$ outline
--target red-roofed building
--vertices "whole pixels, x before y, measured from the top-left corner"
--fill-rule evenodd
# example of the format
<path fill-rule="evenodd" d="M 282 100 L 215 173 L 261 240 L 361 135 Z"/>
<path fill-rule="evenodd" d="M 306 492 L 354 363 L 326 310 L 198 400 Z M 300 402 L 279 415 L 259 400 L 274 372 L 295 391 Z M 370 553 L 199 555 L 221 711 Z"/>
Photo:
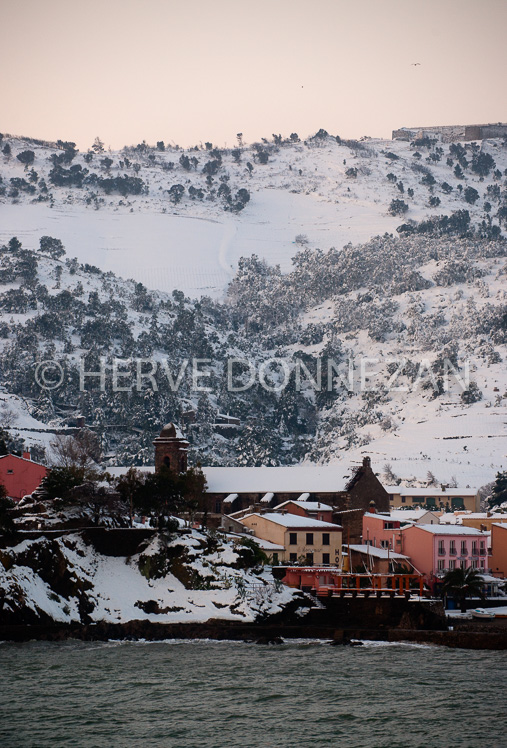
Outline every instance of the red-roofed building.
<path fill-rule="evenodd" d="M 43 465 L 30 460 L 30 452 L 24 452 L 22 458 L 12 454 L 5 455 L 0 457 L 0 483 L 4 485 L 8 496 L 18 502 L 24 496 L 33 492 L 39 485 L 48 472 L 47 468 Z"/>

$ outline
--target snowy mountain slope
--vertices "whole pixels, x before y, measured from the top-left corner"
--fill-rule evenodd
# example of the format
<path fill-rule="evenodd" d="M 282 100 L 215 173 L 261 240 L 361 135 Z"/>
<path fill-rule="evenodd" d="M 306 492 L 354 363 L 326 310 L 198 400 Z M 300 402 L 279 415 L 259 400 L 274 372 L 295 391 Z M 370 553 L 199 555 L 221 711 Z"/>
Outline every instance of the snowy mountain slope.
<path fill-rule="evenodd" d="M 195 304 L 144 290 L 112 276 L 22 249 L 3 253 L 3 273 L 14 275 L 25 267 L 27 255 L 37 264 L 37 305 L 21 279 L 0 288 L 0 304 L 8 306 L 0 346 L 4 387 L 23 395 L 23 399 L 2 393 L 9 431 L 33 445 L 48 447 L 54 436 L 41 430 L 74 422 L 78 411 L 100 435 L 110 464 L 153 463 L 151 440 L 163 421 L 181 418 L 181 410 L 195 408 L 196 424 L 187 428 L 195 458 L 209 464 L 276 464 L 308 459 L 318 462 L 358 458 L 371 452 L 378 472 L 388 462 L 400 478 L 424 480 L 429 469 L 444 483 L 456 478 L 471 485 L 487 483 L 504 464 L 507 382 L 505 375 L 506 242 L 412 238 L 374 240 L 375 250 L 365 245 L 326 255 L 305 250 L 294 273 L 284 276 L 255 263 L 244 266 L 231 288 L 232 297 L 224 304 Z M 168 358 L 174 371 L 186 360 L 204 352 L 211 358 L 212 390 L 209 394 L 194 392 L 191 368 L 187 368 L 178 393 L 168 392 L 167 381 L 160 375 L 158 392 L 112 393 L 110 369 L 105 393 L 87 387 L 85 393 L 78 393 L 78 361 L 92 350 L 107 357 L 150 356 L 157 362 Z M 332 393 L 315 393 L 304 384 L 299 392 L 291 381 L 276 394 L 256 386 L 235 395 L 227 391 L 224 367 L 229 356 L 247 356 L 255 368 L 272 356 L 292 367 L 302 356 L 312 372 L 319 358 L 325 370 L 329 358 L 346 369 L 350 359 L 354 368 L 351 391 L 335 382 Z M 450 391 L 434 390 L 424 369 L 419 378 L 417 366 L 429 361 L 439 388 L 439 361 L 445 353 L 459 366 L 469 360 L 471 382 L 477 390 L 471 399 L 451 377 Z M 61 387 L 49 392 L 41 391 L 34 379 L 36 363 L 49 357 L 60 362 L 65 375 Z M 217 411 L 234 413 L 244 421 L 235 438 L 218 436 L 213 425 Z M 414 282 L 412 263 L 419 269 L 414 281 L 423 289 L 383 296 L 391 260 L 400 270 L 392 282 L 398 290 Z M 388 366 L 406 358 L 411 367 L 390 385 L 391 370 Z M 323 282 L 344 283 L 350 290 L 330 296 Z M 362 360 L 367 374 L 367 392 L 360 389 Z M 357 256 L 371 259 L 352 271 Z M 243 318 L 250 320 L 251 331 L 245 330 Z M 468 258 L 463 272 L 460 257 Z M 426 261 L 428 252 L 438 258 Z"/>
<path fill-rule="evenodd" d="M 79 411 L 100 435 L 110 463 L 152 463 L 151 440 L 163 421 L 180 420 L 182 411 L 195 410 L 197 421 L 186 430 L 195 456 L 206 464 L 290 464 L 304 459 L 320 462 L 372 454 L 376 471 L 388 463 L 400 479 L 424 482 L 429 469 L 442 481 L 481 485 L 491 481 L 506 459 L 506 245 L 490 235 L 492 226 L 504 225 L 506 149 L 499 140 L 438 152 L 439 143 L 414 147 L 405 142 L 371 141 L 348 144 L 325 138 L 283 145 L 261 144 L 269 160 L 260 164 L 258 147 L 243 148 L 239 165 L 230 151 L 219 154 L 222 161 L 210 183 L 201 170 L 213 157 L 211 151 L 147 150 L 95 155 L 90 163 L 79 153 L 72 161 L 107 178 L 123 171 L 115 161 L 130 158 L 145 186 L 138 195 L 106 194 L 97 184 L 79 188 L 49 185 L 50 149 L 11 140 L 13 156 L 0 166 L 5 194 L 0 199 L 1 237 L 19 236 L 25 248 L 2 253 L 0 361 L 4 391 L 25 398 L 23 409 L 11 399 L 16 417 L 9 430 L 35 444 L 48 443 L 43 433 L 23 431 L 26 412 L 39 424 L 66 424 Z M 378 358 L 367 371 L 379 369 L 374 393 L 338 388 L 332 397 L 312 393 L 311 388 L 270 393 L 258 385 L 235 396 L 226 390 L 223 366 L 229 356 L 246 356 L 256 368 L 272 356 L 292 364 L 301 353 L 310 367 L 320 357 L 355 360 L 356 382 L 362 358 Z M 194 356 L 212 358 L 211 393 L 195 393 L 188 371 L 177 396 L 162 387 L 159 393 L 77 393 L 78 357 L 87 354 L 168 358 L 177 370 L 181 362 Z M 429 388 L 427 375 L 415 388 L 416 366 L 426 360 L 438 366 L 445 354 L 461 364 L 469 360 L 474 391 L 471 398 L 455 385 L 449 392 Z M 177 277 L 192 294 L 219 297 L 236 270 L 224 303 L 205 300 L 199 304 L 163 293 L 152 293 L 113 276 L 113 271 L 152 287 L 172 289 Z M 59 391 L 44 393 L 33 384 L 36 362 L 49 358 L 61 361 L 66 377 Z M 38 183 L 32 195 L 23 188 L 13 197 L 11 179 L 30 178 L 14 155 L 33 146 Z M 426 226 L 421 234 L 415 221 L 465 210 L 469 213 L 472 227 Z M 390 390 L 387 361 L 409 359 L 408 392 Z M 242 421 L 237 437 L 223 437 L 213 429 L 216 412 L 236 414 Z M 68 259 L 55 260 L 36 249 L 44 233 L 64 240 Z M 251 198 L 239 208 L 225 199 L 224 184 L 235 194 L 247 187 Z M 482 177 L 471 166 L 483 154 L 491 154 L 496 164 Z M 404 200 L 409 208 L 403 216 L 388 215 L 391 200 Z M 178 183 L 185 187 L 180 202 L 174 204 L 167 190 Z M 180 157 L 199 158 L 198 168 L 187 170 L 178 162 Z M 73 256 L 109 271 L 105 274 L 68 260 Z M 409 223 L 410 233 L 387 239 L 402 222 Z M 481 196 L 467 203 L 463 193 L 470 186 Z M 254 253 L 269 262 L 238 261 Z M 190 187 L 203 190 L 203 198 L 191 197 Z M 106 169 L 99 162 L 107 156 L 115 162 Z M 42 191 L 39 171 L 50 189 Z M 463 179 L 454 172 L 463 163 Z"/>
<path fill-rule="evenodd" d="M 221 296 L 241 256 L 256 254 L 287 271 L 297 248 L 294 243 L 296 235 L 307 235 L 311 246 L 324 248 L 365 241 L 374 235 L 393 231 L 403 221 L 387 212 L 392 199 L 402 199 L 410 206 L 405 218 L 417 220 L 467 207 L 474 222 L 484 219 L 484 202 L 490 199 L 494 216 L 496 203 L 487 195 L 487 189 L 501 184 L 492 171 L 484 178 L 467 169 L 461 181 L 447 164 L 448 146 L 438 162 L 426 162 L 438 145 L 417 150 L 407 142 L 378 140 L 337 142 L 333 137 L 309 139 L 303 143 L 261 144 L 269 160 L 263 165 L 254 146 L 240 148 L 239 164 L 229 151 L 220 151 L 221 164 L 208 185 L 202 168 L 215 158 L 210 150 L 130 149 L 115 153 L 93 154 L 93 160 L 87 163 L 84 154 L 76 154 L 71 163 L 105 179 L 134 173 L 144 181 L 142 195 L 107 194 L 95 185 L 61 186 L 50 183 L 51 154 L 63 151 L 9 138 L 11 157 L 0 156 L 0 174 L 6 194 L 0 198 L 0 243 L 15 235 L 29 245 L 42 235 L 58 236 L 64 243 L 68 255 L 126 277 L 132 277 L 150 287 L 168 291 L 178 288 L 191 296 Z M 233 195 L 241 188 L 249 190 L 250 200 L 240 212 L 224 212 L 225 198 L 217 193 L 225 185 Z M 507 168 L 507 151 L 498 140 L 481 143 L 482 152 L 491 154 L 500 173 Z M 35 182 L 29 182 L 30 171 L 15 156 L 25 150 L 34 150 Z M 459 185 L 476 188 L 481 196 L 474 205 L 465 203 Z M 179 202 L 174 205 L 167 190 L 180 183 L 185 190 Z M 184 169 L 178 160 L 184 157 L 198 159 L 197 168 Z M 431 171 L 437 183 L 432 187 L 421 184 L 425 169 Z M 12 186 L 12 178 L 28 181 L 28 188 L 18 189 Z M 203 190 L 203 199 L 190 196 L 188 189 Z M 100 165 L 105 156 L 114 162 L 108 169 Z M 439 187 L 444 181 L 453 188 L 448 194 Z M 430 206 L 429 197 L 438 197 L 440 205 Z M 406 197 L 409 189 L 414 189 L 414 197 Z M 388 181 L 387 174 L 395 175 L 395 181 Z M 25 191 L 34 186 L 34 194 Z"/>

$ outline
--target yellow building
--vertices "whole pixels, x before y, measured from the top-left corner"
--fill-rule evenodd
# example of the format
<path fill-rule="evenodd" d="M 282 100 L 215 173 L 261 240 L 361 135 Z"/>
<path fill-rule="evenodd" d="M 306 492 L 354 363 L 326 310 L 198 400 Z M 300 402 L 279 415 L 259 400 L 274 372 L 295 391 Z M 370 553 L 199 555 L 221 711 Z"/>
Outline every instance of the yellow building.
<path fill-rule="evenodd" d="M 261 538 L 283 548 L 278 557 L 278 561 L 282 563 L 296 563 L 304 559 L 305 564 L 318 566 L 329 565 L 341 567 L 342 563 L 341 551 L 342 547 L 342 528 L 338 525 L 292 514 L 271 512 L 263 514 L 252 513 L 243 517 L 239 521 L 251 530 L 255 537 Z"/>
<path fill-rule="evenodd" d="M 413 507 L 418 506 L 425 507 L 430 510 L 454 511 L 461 510 L 476 512 L 480 511 L 480 499 L 476 488 L 455 488 L 437 489 L 433 487 L 422 488 L 398 486 L 384 486 L 389 495 L 390 507 L 394 509 L 405 507 Z"/>
<path fill-rule="evenodd" d="M 489 532 L 491 529 L 493 524 L 507 524 L 507 514 L 503 514 L 497 513 L 493 514 L 489 513 L 472 513 L 460 515 L 460 520 L 462 525 Z"/>

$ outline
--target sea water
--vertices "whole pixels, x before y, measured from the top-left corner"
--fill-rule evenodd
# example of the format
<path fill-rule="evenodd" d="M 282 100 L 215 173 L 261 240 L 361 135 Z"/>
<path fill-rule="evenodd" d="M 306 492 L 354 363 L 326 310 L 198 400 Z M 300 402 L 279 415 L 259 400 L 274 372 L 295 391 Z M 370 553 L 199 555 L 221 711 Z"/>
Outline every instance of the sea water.
<path fill-rule="evenodd" d="M 358 647 L 330 646 L 327 642 L 295 641 L 276 646 L 232 642 L 174 641 L 151 643 L 117 642 L 93 643 L 69 641 L 61 643 L 0 643 L 0 747 L 5 748 L 61 748 L 65 747 L 110 748 L 166 746 L 178 748 L 295 748 L 339 746 L 350 748 L 447 748 L 451 746 L 500 748 L 506 745 L 505 679 L 507 652 L 459 650 L 429 646 L 367 642 Z"/>

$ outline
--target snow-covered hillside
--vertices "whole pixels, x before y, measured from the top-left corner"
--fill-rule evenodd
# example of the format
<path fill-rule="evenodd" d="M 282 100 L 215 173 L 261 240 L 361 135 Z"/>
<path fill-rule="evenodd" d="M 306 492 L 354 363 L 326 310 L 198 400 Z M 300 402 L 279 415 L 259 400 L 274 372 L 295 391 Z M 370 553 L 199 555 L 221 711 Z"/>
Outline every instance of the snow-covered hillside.
<path fill-rule="evenodd" d="M 505 225 L 507 149 L 500 140 L 446 145 L 436 142 L 344 141 L 321 134 L 302 142 L 267 142 L 230 151 L 159 149 L 142 145 L 116 153 L 73 154 L 68 144 L 57 148 L 6 138 L 12 155 L 0 155 L 0 239 L 10 244 L 2 248 L 0 286 L 0 357 L 4 426 L 15 436 L 47 449 L 51 438 L 46 429 L 74 425 L 77 412 L 100 434 L 106 464 L 152 464 L 152 439 L 166 420 L 179 421 L 191 442 L 193 459 L 209 464 L 285 464 L 342 460 L 350 464 L 369 453 L 379 474 L 386 466 L 403 481 L 424 483 L 430 470 L 439 482 L 479 486 L 490 482 L 506 461 L 507 379 L 505 372 L 507 321 L 507 244 L 500 234 Z M 210 359 L 210 392 L 197 391 L 189 368 L 175 393 L 159 368 L 157 392 L 146 387 L 128 392 L 94 391 L 79 392 L 79 360 L 87 356 L 87 369 L 97 368 L 99 356 L 169 361 L 173 376 L 193 357 Z M 292 377 L 278 392 L 257 383 L 243 392 L 231 393 L 224 368 L 231 357 L 247 358 L 256 372 L 272 357 L 292 368 L 299 359 L 314 372 L 319 360 L 354 368 L 354 386 L 348 389 L 333 373 L 319 392 Z M 64 373 L 60 387 L 48 392 L 33 377 L 38 361 L 57 360 Z M 469 366 L 469 387 L 443 387 L 442 367 L 446 358 L 461 371 Z M 226 412 L 241 422 L 225 434 L 215 426 Z M 59 245 L 38 246 L 42 235 L 62 239 L 67 257 L 61 255 Z M 25 168 L 15 155 L 32 149 L 35 161 Z M 196 302 L 172 292 L 176 286 L 202 299 Z M 360 387 L 361 366 L 366 362 L 368 387 Z M 402 372 L 395 382 L 390 381 L 398 366 Z M 280 371 L 267 375 L 275 385 Z"/>
<path fill-rule="evenodd" d="M 281 611 L 286 605 L 300 596 L 299 592 L 274 581 L 269 571 L 262 568 L 245 568 L 238 562 L 240 547 L 230 541 L 189 529 L 188 533 L 167 538 L 163 533 L 156 534 L 138 553 L 130 557 L 103 555 L 84 541 L 81 534 L 70 534 L 52 539 L 44 538 L 24 540 L 17 545 L 0 551 L 0 588 L 3 592 L 0 620 L 2 624 L 49 622 L 105 622 L 122 623 L 134 620 L 147 620 L 160 623 L 199 622 L 214 619 L 249 622 Z"/>
<path fill-rule="evenodd" d="M 71 165 L 88 171 L 80 188 L 71 183 L 60 186 L 51 182 L 52 156 L 66 151 L 7 137 L 11 156 L 0 155 L 0 174 L 5 193 L 0 199 L 0 243 L 16 235 L 26 246 L 35 245 L 42 234 L 61 238 L 69 256 L 161 290 L 172 291 L 175 287 L 192 297 L 207 295 L 221 297 L 236 268 L 240 257 L 255 254 L 287 271 L 298 248 L 294 241 L 299 234 L 307 237 L 310 247 L 331 248 L 366 241 L 374 235 L 394 231 L 403 220 L 388 213 L 392 199 L 403 199 L 409 208 L 404 219 L 420 220 L 427 215 L 449 214 L 466 206 L 475 224 L 488 216 L 484 202 L 491 203 L 490 215 L 494 216 L 499 205 L 491 189 L 502 185 L 495 171 L 502 175 L 507 167 L 507 150 L 499 140 L 483 141 L 480 152 L 491 155 L 496 165 L 485 177 L 465 168 L 463 180 L 455 177 L 456 157 L 451 155 L 453 166 L 448 166 L 449 145 L 438 152 L 439 143 L 418 149 L 403 141 L 340 141 L 330 137 L 312 137 L 303 142 L 266 143 L 225 151 L 175 149 L 167 145 L 164 151 L 142 145 L 119 152 L 106 153 L 76 154 Z M 85 184 L 91 173 L 105 179 L 134 174 L 144 183 L 141 194 L 122 196 L 114 187 L 109 195 L 95 183 Z M 233 199 L 239 189 L 249 190 L 250 200 L 240 212 L 225 209 L 229 189 Z M 35 157 L 30 169 L 17 160 L 16 155 L 31 149 Z M 464 201 L 463 190 L 468 187 L 476 188 L 480 196 L 473 205 Z M 203 173 L 205 166 L 218 160 L 220 164 L 214 176 Z M 168 192 L 176 184 L 185 188 L 179 201 Z M 429 170 L 435 180 L 435 186 L 420 184 Z M 199 162 L 184 168 L 179 161 L 185 158 Z M 113 163 L 108 167 L 101 164 L 106 157 Z M 439 205 L 430 205 L 431 197 L 440 200 Z M 27 186 L 12 181 L 25 179 Z M 472 152 L 463 157 L 471 163 Z M 70 163 L 60 167 L 68 172 Z"/>

